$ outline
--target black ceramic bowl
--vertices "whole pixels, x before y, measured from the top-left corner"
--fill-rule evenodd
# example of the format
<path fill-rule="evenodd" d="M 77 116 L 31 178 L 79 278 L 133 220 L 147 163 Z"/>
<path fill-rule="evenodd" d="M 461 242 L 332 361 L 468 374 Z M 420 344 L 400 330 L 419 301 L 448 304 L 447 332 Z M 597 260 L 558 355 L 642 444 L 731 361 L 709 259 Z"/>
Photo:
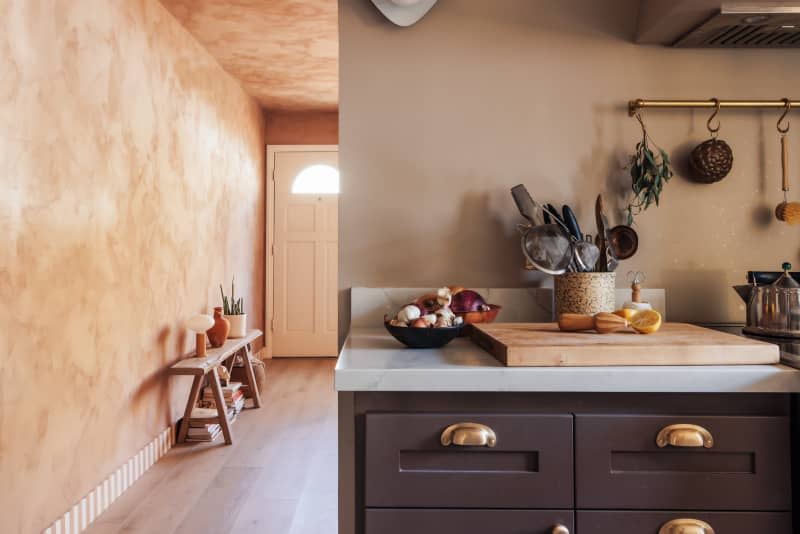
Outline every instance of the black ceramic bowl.
<path fill-rule="evenodd" d="M 387 321 L 384 324 L 386 328 L 393 337 L 405 345 L 410 348 L 438 348 L 444 346 L 457 337 L 464 327 L 463 325 L 441 328 L 425 328 L 403 327 L 392 326 Z"/>

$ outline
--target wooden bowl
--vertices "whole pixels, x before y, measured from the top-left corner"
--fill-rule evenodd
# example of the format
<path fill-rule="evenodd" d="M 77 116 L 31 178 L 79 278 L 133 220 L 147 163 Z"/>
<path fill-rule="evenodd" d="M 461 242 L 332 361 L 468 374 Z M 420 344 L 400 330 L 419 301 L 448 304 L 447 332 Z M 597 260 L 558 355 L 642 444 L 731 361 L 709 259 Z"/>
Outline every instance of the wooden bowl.
<path fill-rule="evenodd" d="M 638 251 L 638 236 L 635 230 L 628 226 L 624 225 L 620 225 L 610 229 L 610 244 L 616 255 L 619 260 L 624 260 L 633 256 Z"/>
<path fill-rule="evenodd" d="M 464 325 L 450 327 L 438 328 L 397 327 L 385 322 L 384 324 L 388 332 L 397 340 L 410 348 L 438 348 L 447 344 L 457 337 L 463 329 Z"/>
<path fill-rule="evenodd" d="M 464 324 L 493 323 L 502 308 L 500 305 L 488 304 L 491 309 L 484 311 L 462 312 L 455 312 L 455 315 L 463 318 Z"/>

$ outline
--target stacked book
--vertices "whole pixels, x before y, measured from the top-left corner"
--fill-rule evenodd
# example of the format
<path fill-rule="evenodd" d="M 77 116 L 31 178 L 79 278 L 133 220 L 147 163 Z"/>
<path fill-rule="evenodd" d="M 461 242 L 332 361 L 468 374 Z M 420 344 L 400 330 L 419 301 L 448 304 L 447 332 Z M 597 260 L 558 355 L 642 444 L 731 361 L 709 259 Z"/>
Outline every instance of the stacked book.
<path fill-rule="evenodd" d="M 208 408 L 195 407 L 192 411 L 186 441 L 214 441 L 221 433 L 221 428 L 218 423 L 208 424 L 203 421 L 218 417 L 216 409 Z"/>
<path fill-rule="evenodd" d="M 213 393 L 210 387 L 205 387 L 198 407 L 194 408 L 191 415 L 186 441 L 214 441 L 222 432 L 219 424 L 205 422 L 219 418 Z M 229 424 L 234 422 L 244 406 L 245 400 L 241 382 L 230 382 L 222 388 L 224 400 L 226 405 L 226 413 Z"/>
<path fill-rule="evenodd" d="M 245 399 L 241 382 L 228 382 L 228 384 L 222 388 L 225 403 L 229 421 L 233 422 L 244 407 Z M 207 408 L 216 408 L 216 404 L 214 400 L 214 396 L 210 387 L 205 387 L 200 405 Z"/>

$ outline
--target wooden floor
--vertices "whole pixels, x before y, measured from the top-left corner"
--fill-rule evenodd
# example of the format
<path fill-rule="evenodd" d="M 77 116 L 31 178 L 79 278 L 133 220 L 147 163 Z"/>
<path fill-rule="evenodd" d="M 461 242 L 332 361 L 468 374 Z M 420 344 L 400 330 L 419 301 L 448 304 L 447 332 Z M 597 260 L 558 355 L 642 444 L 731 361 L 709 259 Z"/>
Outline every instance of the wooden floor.
<path fill-rule="evenodd" d="M 334 359 L 280 359 L 267 362 L 267 389 L 262 395 L 262 409 L 245 410 L 233 426 L 234 442 L 231 446 L 220 445 L 221 439 L 212 444 L 177 445 L 100 517 L 86 532 L 93 534 L 117 533 L 272 534 L 335 534 L 337 530 L 337 401 L 333 386 Z"/>

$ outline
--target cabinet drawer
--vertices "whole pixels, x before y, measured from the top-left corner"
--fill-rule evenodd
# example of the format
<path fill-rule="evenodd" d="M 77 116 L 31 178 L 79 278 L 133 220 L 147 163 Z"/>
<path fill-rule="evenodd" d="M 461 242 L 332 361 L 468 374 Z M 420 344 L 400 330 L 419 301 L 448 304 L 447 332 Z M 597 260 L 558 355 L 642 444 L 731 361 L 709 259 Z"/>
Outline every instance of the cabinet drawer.
<path fill-rule="evenodd" d="M 426 414 L 407 413 L 368 413 L 365 417 L 365 504 L 369 507 L 485 508 L 573 508 L 573 419 L 571 415 Z M 497 436 L 493 446 L 442 445 L 441 438 L 444 430 L 452 425 L 465 422 L 483 424 Z"/>
<path fill-rule="evenodd" d="M 448 534 L 452 533 L 465 534 L 552 534 L 557 531 L 561 534 L 575 533 L 573 515 L 573 511 L 521 510 L 486 510 L 378 509 L 367 509 L 366 514 L 366 525 L 365 534 Z M 564 528 L 557 530 L 559 526 Z"/>
<path fill-rule="evenodd" d="M 676 519 L 691 519 L 703 521 L 709 525 L 716 534 L 792 534 L 791 513 L 785 512 L 665 512 L 635 511 L 578 511 L 577 522 L 581 534 L 678 534 L 682 532 L 702 532 L 702 530 L 685 530 L 665 528 L 665 532 L 659 532 L 663 526 Z"/>
<path fill-rule="evenodd" d="M 785 417 L 661 416 L 578 415 L 576 419 L 576 498 L 577 508 L 618 509 L 716 510 L 791 510 L 789 419 Z M 697 425 L 708 431 L 714 443 L 699 444 L 693 441 L 703 433 L 691 428 L 676 430 L 669 435 L 680 444 L 659 447 L 657 437 L 661 431 L 675 424 Z"/>

